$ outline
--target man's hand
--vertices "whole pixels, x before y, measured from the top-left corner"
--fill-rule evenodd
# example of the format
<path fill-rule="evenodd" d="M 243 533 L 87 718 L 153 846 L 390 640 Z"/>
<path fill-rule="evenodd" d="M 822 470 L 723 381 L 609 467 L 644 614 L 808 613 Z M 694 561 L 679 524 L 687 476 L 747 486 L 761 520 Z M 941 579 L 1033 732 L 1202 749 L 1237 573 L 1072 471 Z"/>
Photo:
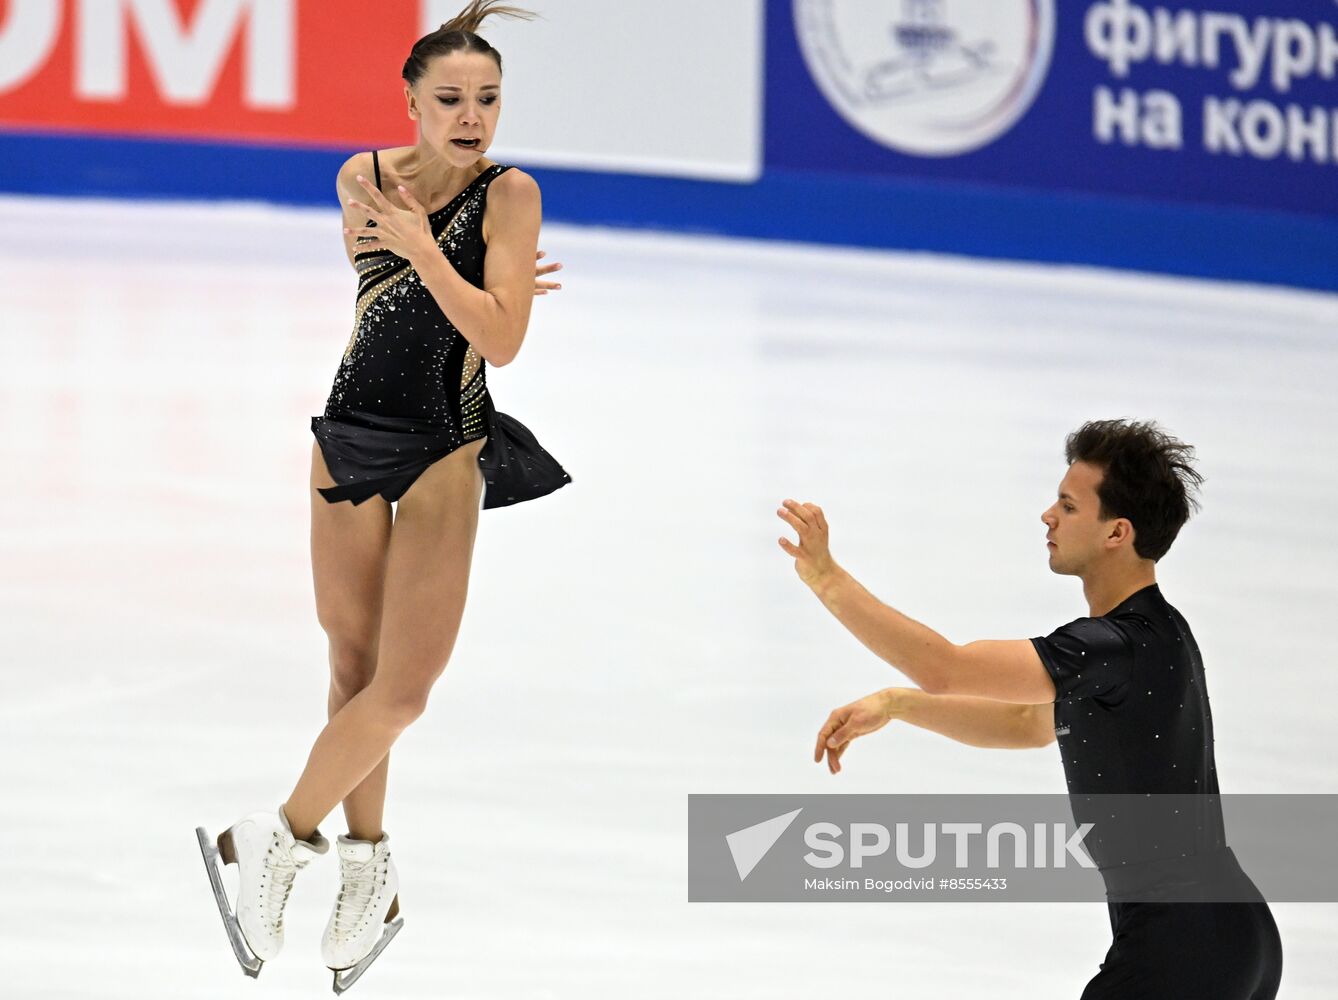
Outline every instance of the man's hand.
<path fill-rule="evenodd" d="M 781 548 L 795 559 L 795 569 L 801 580 L 810 587 L 814 587 L 834 571 L 836 567 L 829 550 L 829 537 L 828 526 L 821 508 L 811 503 L 800 503 L 787 498 L 776 515 L 796 529 L 799 539 L 797 545 L 782 537 L 777 540 Z"/>
<path fill-rule="evenodd" d="M 833 711 L 819 732 L 814 753 L 814 762 L 821 762 L 825 752 L 830 773 L 835 774 L 841 770 L 840 761 L 852 739 L 877 731 L 895 716 L 897 689 L 889 688 L 873 694 Z"/>

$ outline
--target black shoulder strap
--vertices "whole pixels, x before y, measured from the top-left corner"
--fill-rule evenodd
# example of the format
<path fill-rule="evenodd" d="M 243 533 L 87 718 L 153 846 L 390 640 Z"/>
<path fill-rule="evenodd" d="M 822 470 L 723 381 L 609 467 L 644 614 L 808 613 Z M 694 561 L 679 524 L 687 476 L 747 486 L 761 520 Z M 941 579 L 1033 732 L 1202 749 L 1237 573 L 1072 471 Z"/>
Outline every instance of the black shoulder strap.
<path fill-rule="evenodd" d="M 373 149 L 372 154 L 374 169 L 374 177 L 376 186 L 379 192 L 381 189 L 381 178 L 380 173 L 378 152 Z"/>
<path fill-rule="evenodd" d="M 483 181 L 483 185 L 485 189 L 490 186 L 495 179 L 508 170 L 512 169 L 512 165 L 495 164 L 480 176 L 479 180 Z"/>

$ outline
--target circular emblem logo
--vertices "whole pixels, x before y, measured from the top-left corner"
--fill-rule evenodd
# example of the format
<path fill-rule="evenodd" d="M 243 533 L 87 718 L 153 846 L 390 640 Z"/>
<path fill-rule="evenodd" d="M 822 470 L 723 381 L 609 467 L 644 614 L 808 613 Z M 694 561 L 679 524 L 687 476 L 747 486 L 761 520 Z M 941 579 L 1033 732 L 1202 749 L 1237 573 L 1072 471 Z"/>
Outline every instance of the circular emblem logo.
<path fill-rule="evenodd" d="M 1039 90 L 1049 66 L 1054 42 L 1054 0 L 901 0 L 892 3 L 863 0 L 794 0 L 794 17 L 800 47 L 809 70 L 826 99 L 848 123 L 877 142 L 906 154 L 945 157 L 969 152 L 997 139 L 1023 116 Z"/>

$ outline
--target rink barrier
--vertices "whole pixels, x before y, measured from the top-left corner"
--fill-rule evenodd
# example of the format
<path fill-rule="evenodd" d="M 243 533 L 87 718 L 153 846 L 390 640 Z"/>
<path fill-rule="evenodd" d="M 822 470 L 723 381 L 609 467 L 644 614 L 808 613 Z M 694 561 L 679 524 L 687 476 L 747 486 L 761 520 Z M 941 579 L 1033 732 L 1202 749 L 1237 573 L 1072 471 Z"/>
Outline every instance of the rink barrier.
<path fill-rule="evenodd" d="M 878 177 L 842 177 L 770 170 L 757 183 L 743 184 L 536 168 L 531 171 L 543 188 L 546 221 L 914 251 L 1139 270 L 1192 277 L 1278 284 L 1338 292 L 1338 221 L 1316 216 L 1069 193 L 1040 192 Z M 266 190 L 265 202 L 335 208 L 334 176 L 349 152 L 197 142 L 12 133 L 0 135 L 7 191 L 41 195 L 256 202 L 255 191 Z"/>

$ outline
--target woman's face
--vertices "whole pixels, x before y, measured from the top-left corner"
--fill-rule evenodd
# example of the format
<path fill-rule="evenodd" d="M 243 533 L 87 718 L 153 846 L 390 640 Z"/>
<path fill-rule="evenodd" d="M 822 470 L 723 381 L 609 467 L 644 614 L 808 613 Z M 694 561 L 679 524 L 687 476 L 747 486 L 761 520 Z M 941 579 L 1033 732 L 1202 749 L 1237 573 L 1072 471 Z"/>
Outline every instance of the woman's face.
<path fill-rule="evenodd" d="M 431 60 L 423 77 L 412 87 L 405 87 L 410 117 L 419 121 L 422 140 L 454 167 L 467 167 L 476 162 L 491 145 L 501 107 L 501 75 L 499 67 L 489 54 L 457 51 Z"/>

